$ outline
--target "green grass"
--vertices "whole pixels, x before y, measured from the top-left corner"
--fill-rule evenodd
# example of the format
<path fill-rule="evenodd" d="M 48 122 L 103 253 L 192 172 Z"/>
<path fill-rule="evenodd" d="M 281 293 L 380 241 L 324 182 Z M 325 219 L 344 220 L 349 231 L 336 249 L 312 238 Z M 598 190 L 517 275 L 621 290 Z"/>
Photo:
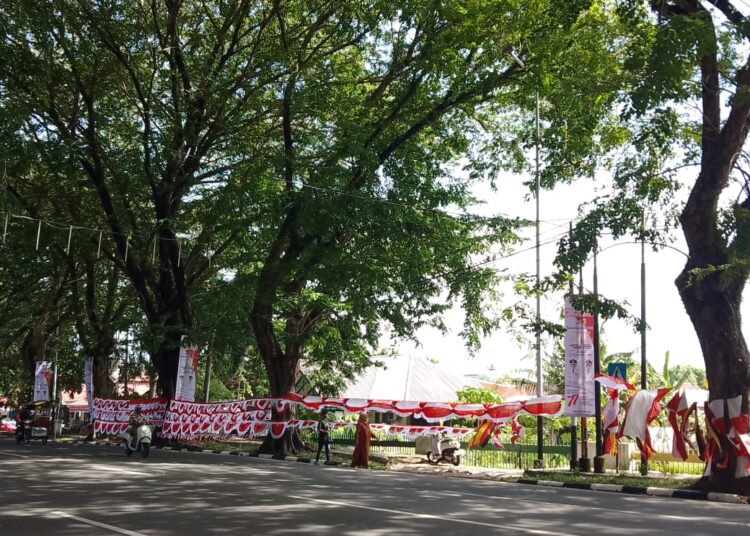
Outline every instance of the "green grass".
<path fill-rule="evenodd" d="M 692 487 L 698 480 L 698 478 L 678 478 L 656 477 L 646 477 L 634 475 L 607 475 L 583 473 L 564 473 L 537 471 L 525 471 L 524 476 L 538 480 L 547 480 L 567 483 L 598 484 L 610 484 L 641 487 L 654 487 L 674 489 L 686 489 Z"/>

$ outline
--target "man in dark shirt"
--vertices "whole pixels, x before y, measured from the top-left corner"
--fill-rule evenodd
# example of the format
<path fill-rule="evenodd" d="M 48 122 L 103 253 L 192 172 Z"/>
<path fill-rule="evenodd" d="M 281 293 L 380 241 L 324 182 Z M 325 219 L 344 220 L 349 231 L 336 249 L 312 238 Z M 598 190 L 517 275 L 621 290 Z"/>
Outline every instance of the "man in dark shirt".
<path fill-rule="evenodd" d="M 328 412 L 324 408 L 321 412 L 319 421 L 317 426 L 318 436 L 318 446 L 316 458 L 314 464 L 318 464 L 322 449 L 325 448 L 326 463 L 330 463 L 330 451 L 329 446 L 330 442 L 329 431 L 329 424 L 326 420 Z"/>

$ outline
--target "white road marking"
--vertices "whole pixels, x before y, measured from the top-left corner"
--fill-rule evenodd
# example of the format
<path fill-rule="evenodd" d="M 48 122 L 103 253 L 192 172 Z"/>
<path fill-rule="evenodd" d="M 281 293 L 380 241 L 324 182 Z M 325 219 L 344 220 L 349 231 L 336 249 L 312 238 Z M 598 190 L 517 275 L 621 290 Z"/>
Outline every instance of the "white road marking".
<path fill-rule="evenodd" d="M 1 452 L 0 450 L 0 454 L 9 456 L 13 456 L 23 458 L 27 458 L 30 456 L 6 452 Z"/>
<path fill-rule="evenodd" d="M 430 519 L 479 526 L 502 529 L 543 536 L 574 536 L 570 533 L 564 533 L 557 530 L 552 532 L 543 530 L 529 528 L 518 525 L 510 525 L 476 521 L 472 520 L 414 512 L 384 508 L 366 506 L 352 502 L 328 500 L 301 496 L 297 496 L 289 495 L 288 497 L 304 501 L 310 501 L 337 506 L 341 506 L 394 514 L 423 519 Z"/>
<path fill-rule="evenodd" d="M 72 519 L 87 524 L 108 530 L 108 531 L 129 536 L 147 536 L 143 533 L 124 529 L 111 525 L 92 520 L 60 511 L 53 511 L 52 514 L 57 516 Z"/>

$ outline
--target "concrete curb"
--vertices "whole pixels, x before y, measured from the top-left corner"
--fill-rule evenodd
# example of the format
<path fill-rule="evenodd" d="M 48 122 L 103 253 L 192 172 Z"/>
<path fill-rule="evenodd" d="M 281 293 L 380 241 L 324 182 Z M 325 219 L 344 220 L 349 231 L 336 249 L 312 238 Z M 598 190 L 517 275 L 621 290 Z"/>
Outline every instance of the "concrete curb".
<path fill-rule="evenodd" d="M 609 484 L 548 481 L 525 478 L 511 479 L 502 479 L 503 482 L 531 485 L 560 487 L 564 488 L 639 495 L 697 500 L 704 500 L 727 503 L 740 504 L 748 504 L 747 498 L 739 495 L 723 493 L 705 492 L 691 490 L 632 486 Z"/>
<path fill-rule="evenodd" d="M 704 500 L 716 502 L 736 504 L 748 504 L 748 499 L 742 496 L 733 494 L 652 487 L 644 487 L 597 483 L 563 482 L 548 480 L 539 480 L 527 478 L 502 478 L 500 482 L 553 487 L 615 493 L 696 500 Z M 309 464 L 313 464 L 314 459 L 291 456 L 281 458 L 268 454 L 253 454 L 236 451 L 225 451 L 202 449 L 177 449 L 167 446 L 153 446 L 151 449 L 180 451 L 207 454 L 230 455 Z M 70 445 L 91 445 L 120 447 L 119 443 L 97 441 L 93 442 L 73 441 Z M 330 466 L 339 467 L 343 464 L 336 463 Z M 454 477 L 462 478 L 456 475 L 450 475 Z M 322 466 L 327 464 L 321 462 Z"/>

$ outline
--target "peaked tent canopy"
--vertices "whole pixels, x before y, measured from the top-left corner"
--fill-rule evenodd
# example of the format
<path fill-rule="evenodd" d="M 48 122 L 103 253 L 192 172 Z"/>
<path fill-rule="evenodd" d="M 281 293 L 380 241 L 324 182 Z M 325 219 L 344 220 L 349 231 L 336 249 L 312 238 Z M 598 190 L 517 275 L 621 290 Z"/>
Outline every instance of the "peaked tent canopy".
<path fill-rule="evenodd" d="M 482 387 L 479 380 L 445 369 L 421 357 L 401 357 L 384 359 L 385 367 L 371 367 L 366 370 L 344 389 L 340 396 L 344 398 L 354 398 L 388 400 L 400 400 L 434 402 L 454 402 L 458 400 L 457 392 L 467 387 Z"/>

